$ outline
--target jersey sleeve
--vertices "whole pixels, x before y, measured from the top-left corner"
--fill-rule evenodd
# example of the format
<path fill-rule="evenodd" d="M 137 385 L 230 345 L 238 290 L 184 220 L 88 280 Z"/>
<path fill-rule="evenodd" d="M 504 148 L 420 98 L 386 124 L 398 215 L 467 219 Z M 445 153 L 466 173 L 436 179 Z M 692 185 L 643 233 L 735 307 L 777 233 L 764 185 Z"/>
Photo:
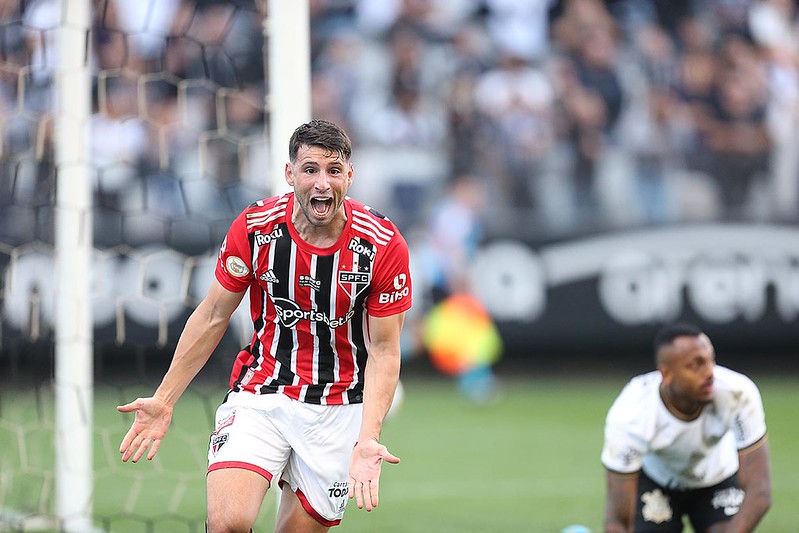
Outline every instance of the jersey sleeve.
<path fill-rule="evenodd" d="M 755 383 L 747 377 L 740 375 L 741 383 L 740 387 L 742 392 L 739 398 L 737 408 L 733 413 L 732 422 L 732 428 L 738 450 L 744 449 L 756 443 L 765 436 L 767 429 L 765 421 L 765 414 L 760 393 Z"/>
<path fill-rule="evenodd" d="M 215 277 L 222 286 L 233 292 L 241 292 L 247 290 L 253 280 L 252 269 L 252 249 L 249 243 L 249 239 L 246 229 L 246 215 L 244 211 L 232 223 L 220 247 L 215 270 Z"/>
<path fill-rule="evenodd" d="M 633 384 L 628 384 L 611 407 L 606 418 L 603 449 L 601 455 L 601 460 L 604 466 L 609 470 L 623 474 L 636 472 L 641 470 L 643 458 L 648 449 L 647 440 L 644 434 L 644 422 L 641 418 L 641 403 L 637 394 L 633 394 Z"/>
<path fill-rule="evenodd" d="M 376 262 L 371 291 L 366 303 L 367 312 L 370 316 L 383 317 L 401 313 L 410 309 L 412 302 L 412 282 L 410 271 L 409 250 L 406 242 L 400 233 L 396 232 L 394 236 Z"/>

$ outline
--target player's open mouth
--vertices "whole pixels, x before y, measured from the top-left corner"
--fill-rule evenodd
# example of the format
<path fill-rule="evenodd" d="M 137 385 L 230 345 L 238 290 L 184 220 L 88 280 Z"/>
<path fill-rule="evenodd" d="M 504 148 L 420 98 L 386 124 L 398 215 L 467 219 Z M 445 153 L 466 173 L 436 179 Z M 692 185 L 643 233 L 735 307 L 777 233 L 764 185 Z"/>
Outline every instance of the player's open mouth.
<path fill-rule="evenodd" d="M 316 216 L 321 217 L 325 217 L 329 212 L 332 207 L 332 199 L 311 199 L 310 204 L 313 211 Z"/>

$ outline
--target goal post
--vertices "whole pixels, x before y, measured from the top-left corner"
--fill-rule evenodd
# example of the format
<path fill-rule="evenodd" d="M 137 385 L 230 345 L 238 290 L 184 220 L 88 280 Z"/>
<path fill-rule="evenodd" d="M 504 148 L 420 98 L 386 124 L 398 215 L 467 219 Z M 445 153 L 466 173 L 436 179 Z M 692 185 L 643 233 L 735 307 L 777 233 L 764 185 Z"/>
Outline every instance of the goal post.
<path fill-rule="evenodd" d="M 91 111 L 90 105 L 91 89 L 88 42 L 91 0 L 65 0 L 62 4 L 62 23 L 58 30 L 58 62 L 55 73 L 56 103 L 54 112 L 56 169 L 58 169 L 55 200 L 55 352 L 55 509 L 60 529 L 69 533 L 92 531 L 92 500 L 93 484 L 92 455 L 93 367 L 93 324 L 91 304 L 91 257 L 93 245 L 92 206 L 92 188 L 87 133 Z"/>
<path fill-rule="evenodd" d="M 311 119 L 310 41 L 309 0 L 268 0 L 268 14 L 264 22 L 264 30 L 268 62 L 268 89 L 265 93 L 265 105 L 269 123 L 270 149 L 270 179 L 273 195 L 288 191 L 288 186 L 284 179 L 284 167 L 287 156 L 288 141 L 295 127 Z"/>

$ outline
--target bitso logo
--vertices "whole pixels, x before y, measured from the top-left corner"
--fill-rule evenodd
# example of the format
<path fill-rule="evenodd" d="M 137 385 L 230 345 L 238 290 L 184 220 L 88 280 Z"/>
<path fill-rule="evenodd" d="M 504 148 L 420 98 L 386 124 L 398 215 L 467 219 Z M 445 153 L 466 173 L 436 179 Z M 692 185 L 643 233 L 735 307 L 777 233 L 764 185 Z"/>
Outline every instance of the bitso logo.
<path fill-rule="evenodd" d="M 225 263 L 226 269 L 232 276 L 241 278 L 247 276 L 250 272 L 245 262 L 240 258 L 236 256 L 229 256 Z"/>
<path fill-rule="evenodd" d="M 394 277 L 393 283 L 394 291 L 385 293 L 380 293 L 378 297 L 379 304 L 387 304 L 394 303 L 409 295 L 411 291 L 407 285 L 407 276 L 405 273 L 401 273 Z"/>

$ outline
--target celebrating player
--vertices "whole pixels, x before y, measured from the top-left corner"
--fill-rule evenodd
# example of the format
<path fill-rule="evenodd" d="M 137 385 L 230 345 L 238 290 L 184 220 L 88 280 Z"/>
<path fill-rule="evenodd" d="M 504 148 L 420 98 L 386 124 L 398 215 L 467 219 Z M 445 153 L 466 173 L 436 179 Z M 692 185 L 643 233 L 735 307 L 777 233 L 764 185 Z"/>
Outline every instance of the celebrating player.
<path fill-rule="evenodd" d="M 175 403 L 218 345 L 233 313 L 248 290 L 254 331 L 249 345 L 238 353 L 230 378 L 230 390 L 216 414 L 216 428 L 210 437 L 207 483 L 207 527 L 210 532 L 250 531 L 267 491 L 275 480 L 282 491 L 276 526 L 277 531 L 323 532 L 341 522 L 348 496 L 368 512 L 377 506 L 381 462 L 400 462 L 378 439 L 396 388 L 400 366 L 400 331 L 412 298 L 408 246 L 394 224 L 378 212 L 346 196 L 353 179 L 350 139 L 337 125 L 316 119 L 298 127 L 291 137 L 285 177 L 293 192 L 252 203 L 232 224 L 220 248 L 213 286 L 185 324 L 168 371 L 152 397 L 138 399 L 117 409 L 122 412 L 135 412 L 135 420 L 119 446 L 123 461 L 153 458 L 169 427 Z"/>
<path fill-rule="evenodd" d="M 605 516 L 605 532 L 679 532 L 683 530 L 683 517 L 687 515 L 695 532 L 751 532 L 767 511 L 771 502 L 770 466 L 763 405 L 757 386 L 746 376 L 716 364 L 714 349 L 709 338 L 699 328 L 686 324 L 676 324 L 662 329 L 654 341 L 657 370 L 633 378 L 622 391 L 607 414 L 602 461 L 607 470 L 607 498 Z"/>

